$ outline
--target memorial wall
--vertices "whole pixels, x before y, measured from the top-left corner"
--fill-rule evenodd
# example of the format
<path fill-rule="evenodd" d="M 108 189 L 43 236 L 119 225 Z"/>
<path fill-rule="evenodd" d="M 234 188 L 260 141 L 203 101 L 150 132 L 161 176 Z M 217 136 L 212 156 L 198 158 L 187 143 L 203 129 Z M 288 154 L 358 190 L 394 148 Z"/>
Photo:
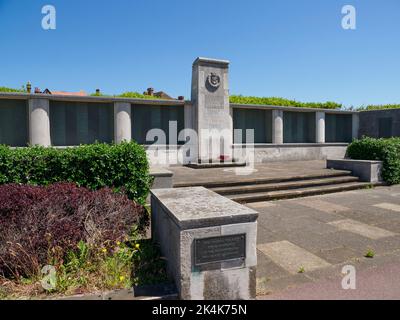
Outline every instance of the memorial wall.
<path fill-rule="evenodd" d="M 53 145 L 60 147 L 91 143 L 96 141 L 109 143 L 132 139 L 146 146 L 151 164 L 157 162 L 155 154 L 164 153 L 168 159 L 165 165 L 180 164 L 240 159 L 243 150 L 249 145 L 254 145 L 256 162 L 270 161 L 327 159 L 326 157 L 344 157 L 348 143 L 353 139 L 365 134 L 373 136 L 383 136 L 400 135 L 399 111 L 365 112 L 300 108 L 265 105 L 249 105 L 233 104 L 229 102 L 229 61 L 204 58 L 196 58 L 192 67 L 191 101 L 136 99 L 109 97 L 87 97 L 71 96 L 65 97 L 42 94 L 0 93 L 0 143 L 16 147 L 37 144 L 47 146 Z M 187 156 L 189 141 L 196 150 Z M 246 135 L 248 129 L 254 134 L 250 140 Z M 155 134 L 153 129 L 157 129 L 163 134 Z M 358 127 L 359 116 L 361 128 L 359 133 Z M 156 147 L 156 153 L 150 151 Z"/>

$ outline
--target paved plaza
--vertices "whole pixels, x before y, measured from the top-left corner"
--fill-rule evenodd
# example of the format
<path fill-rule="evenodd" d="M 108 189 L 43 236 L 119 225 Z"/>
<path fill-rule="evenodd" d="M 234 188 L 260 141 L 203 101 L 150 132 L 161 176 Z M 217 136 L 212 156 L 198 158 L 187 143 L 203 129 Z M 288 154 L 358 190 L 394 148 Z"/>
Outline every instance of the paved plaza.
<path fill-rule="evenodd" d="M 257 293 L 260 299 L 345 299 L 372 298 L 383 299 L 400 298 L 400 186 L 393 186 L 354 191 L 281 201 L 252 203 L 247 205 L 259 212 L 257 250 L 258 257 L 257 278 Z M 346 265 L 352 265 L 356 268 L 357 290 L 343 290 L 341 284 L 343 276 L 342 269 Z M 373 253 L 374 258 L 365 258 L 367 252 Z"/>

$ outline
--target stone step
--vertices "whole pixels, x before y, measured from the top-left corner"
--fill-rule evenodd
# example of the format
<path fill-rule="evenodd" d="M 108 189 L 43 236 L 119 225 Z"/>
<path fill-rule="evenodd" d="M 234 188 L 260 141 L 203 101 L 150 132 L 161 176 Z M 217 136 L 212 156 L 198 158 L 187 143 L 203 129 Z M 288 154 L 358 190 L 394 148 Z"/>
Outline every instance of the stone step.
<path fill-rule="evenodd" d="M 211 163 L 190 163 L 186 165 L 187 167 L 195 169 L 202 169 L 221 168 L 242 167 L 244 167 L 247 165 L 246 162 L 213 162 Z"/>
<path fill-rule="evenodd" d="M 315 187 L 310 187 L 287 190 L 283 190 L 267 192 L 254 193 L 238 195 L 228 195 L 227 197 L 230 199 L 240 203 L 246 203 L 264 201 L 269 201 L 281 199 L 285 199 L 301 197 L 317 195 L 339 192 L 346 191 L 361 189 L 370 187 L 372 185 L 376 186 L 383 185 L 382 183 L 378 183 L 372 184 L 368 182 L 351 182 L 349 183 L 345 183 L 334 185 L 323 186 Z"/>
<path fill-rule="evenodd" d="M 267 192 L 272 191 L 284 190 L 288 190 L 311 187 L 340 184 L 354 182 L 358 182 L 360 178 L 352 176 L 341 176 L 337 177 L 329 177 L 321 179 L 301 180 L 285 182 L 277 183 L 258 184 L 241 186 L 225 187 L 211 188 L 211 190 L 221 195 L 233 195 L 251 193 Z"/>
<path fill-rule="evenodd" d="M 255 178 L 247 179 L 243 178 L 234 180 L 219 181 L 199 182 L 194 182 L 174 183 L 173 187 L 177 188 L 184 187 L 191 187 L 202 186 L 209 189 L 223 187 L 243 186 L 247 185 L 264 184 L 272 184 L 303 180 L 312 180 L 347 176 L 351 175 L 351 171 L 337 170 L 326 170 L 326 173 L 322 174 L 290 176 L 291 177 L 277 178 Z"/>

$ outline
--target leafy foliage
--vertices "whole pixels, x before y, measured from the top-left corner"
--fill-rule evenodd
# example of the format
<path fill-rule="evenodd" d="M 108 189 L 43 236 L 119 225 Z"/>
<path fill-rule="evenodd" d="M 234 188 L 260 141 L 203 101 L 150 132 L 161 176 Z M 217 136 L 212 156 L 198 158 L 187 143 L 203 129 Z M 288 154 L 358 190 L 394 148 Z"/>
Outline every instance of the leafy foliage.
<path fill-rule="evenodd" d="M 90 96 L 97 97 L 113 97 L 110 95 L 105 94 L 101 93 L 96 93 L 98 92 L 90 94 Z"/>
<path fill-rule="evenodd" d="M 364 257 L 369 258 L 374 258 L 375 254 L 373 250 L 369 249 L 364 256 Z"/>
<path fill-rule="evenodd" d="M 317 103 L 311 102 L 307 103 L 295 101 L 277 97 L 259 97 L 236 95 L 230 95 L 230 103 L 245 104 L 266 105 L 281 106 L 285 106 L 305 108 L 311 108 L 334 109 L 340 109 L 343 105 L 333 102 Z"/>
<path fill-rule="evenodd" d="M 347 154 L 351 159 L 366 160 L 376 160 L 383 161 L 383 167 L 382 174 L 385 181 L 390 184 L 400 184 L 400 138 L 378 139 L 367 137 L 365 137 L 360 140 L 354 140 L 349 146 L 347 150 Z"/>
<path fill-rule="evenodd" d="M 358 108 L 357 110 L 360 111 L 380 110 L 391 109 L 400 109 L 400 104 L 390 104 L 386 105 L 370 105 L 363 107 Z"/>
<path fill-rule="evenodd" d="M 116 191 L 124 191 L 130 199 L 144 203 L 150 187 L 149 166 L 144 148 L 134 142 L 124 142 L 120 144 L 107 144 L 99 143 L 64 149 L 48 148 L 37 146 L 19 149 L 12 149 L 6 146 L 0 146 L 0 184 L 6 184 L 13 183 L 35 185 L 47 185 L 58 182 L 72 182 L 84 187 L 95 190 L 108 186 Z"/>
<path fill-rule="evenodd" d="M 126 92 L 121 94 L 116 96 L 116 97 L 127 98 L 131 98 L 148 99 L 153 99 L 162 100 L 162 98 L 148 95 L 137 93 L 139 92 Z"/>
<path fill-rule="evenodd" d="M 148 224 L 148 214 L 144 207 L 128 199 L 127 195 L 116 193 L 108 188 L 95 191 L 79 187 L 71 183 L 58 183 L 46 187 L 10 184 L 0 186 L 0 275 L 17 278 L 22 277 L 33 277 L 39 274 L 40 268 L 48 264 L 62 264 L 66 261 L 77 261 L 81 266 L 86 259 L 87 252 L 82 249 L 82 241 L 95 248 L 111 248 L 115 242 L 125 241 L 133 230 L 143 232 Z M 72 256 L 68 253 L 75 250 L 79 244 L 81 253 L 77 256 Z"/>

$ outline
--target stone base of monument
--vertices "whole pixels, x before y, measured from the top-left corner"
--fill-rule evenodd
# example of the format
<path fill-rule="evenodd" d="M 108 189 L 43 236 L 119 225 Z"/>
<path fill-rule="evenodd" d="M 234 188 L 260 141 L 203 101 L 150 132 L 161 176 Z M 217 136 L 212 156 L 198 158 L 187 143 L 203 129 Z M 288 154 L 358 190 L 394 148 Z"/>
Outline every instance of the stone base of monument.
<path fill-rule="evenodd" d="M 196 162 L 192 162 L 185 165 L 188 167 L 196 169 L 218 168 L 229 167 L 243 167 L 247 165 L 246 161 L 242 161 L 235 159 L 228 160 L 220 159 L 215 160 L 209 159 L 200 159 Z"/>
<path fill-rule="evenodd" d="M 236 167 L 244 167 L 248 164 L 245 162 L 216 162 L 212 163 L 190 163 L 185 166 L 195 169 L 202 169 L 217 168 Z"/>
<path fill-rule="evenodd" d="M 181 299 L 190 300 L 207 300 L 211 299 L 224 300 L 253 299 L 256 294 L 256 273 L 257 257 L 256 250 L 257 228 L 257 212 L 230 200 L 202 187 L 183 188 L 151 190 L 152 220 L 152 237 L 160 245 L 163 256 L 167 259 L 167 269 L 168 273 L 174 281 Z"/>

